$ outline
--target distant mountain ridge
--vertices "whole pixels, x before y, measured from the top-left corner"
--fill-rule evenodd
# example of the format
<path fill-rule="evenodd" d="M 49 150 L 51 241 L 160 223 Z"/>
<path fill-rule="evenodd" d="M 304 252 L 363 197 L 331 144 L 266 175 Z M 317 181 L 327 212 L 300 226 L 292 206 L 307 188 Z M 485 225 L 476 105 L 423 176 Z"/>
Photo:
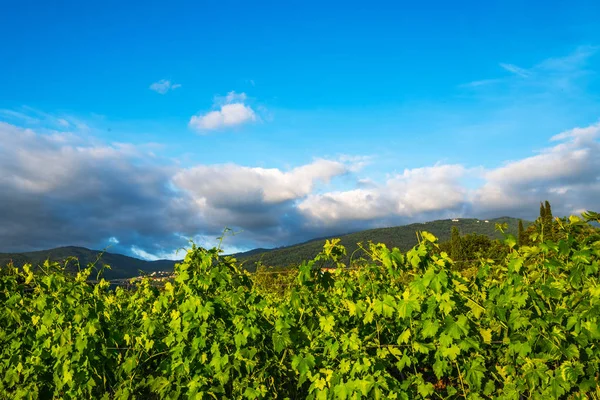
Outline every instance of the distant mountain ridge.
<path fill-rule="evenodd" d="M 122 279 L 134 277 L 140 275 L 140 271 L 147 273 L 151 273 L 157 271 L 172 271 L 177 261 L 165 260 L 150 261 L 142 260 L 124 255 L 87 249 L 83 247 L 69 246 L 45 250 L 20 253 L 0 253 L 0 265 L 6 266 L 11 260 L 15 266 L 20 267 L 27 263 L 29 263 L 35 266 L 42 264 L 48 259 L 52 261 L 63 261 L 72 255 L 77 258 L 81 267 L 86 267 L 88 263 L 93 263 L 98 260 L 96 266 L 109 265 L 112 269 L 105 269 L 102 276 L 107 279 Z M 71 272 L 77 272 L 77 264 L 73 262 L 67 263 L 67 270 Z M 96 279 L 95 273 L 90 279 Z"/>
<path fill-rule="evenodd" d="M 348 255 L 344 261 L 348 263 L 350 255 L 358 248 L 357 243 L 361 242 L 366 245 L 370 241 L 377 243 L 383 243 L 390 248 L 396 247 L 405 252 L 417 244 L 416 231 L 427 231 L 435 235 L 442 241 L 449 240 L 452 227 L 457 226 L 462 234 L 478 233 L 494 238 L 502 238 L 501 234 L 495 230 L 495 223 L 508 223 L 508 232 L 516 236 L 518 229 L 518 219 L 509 217 L 500 217 L 488 221 L 475 219 L 440 220 L 393 227 L 371 229 L 348 234 L 323 237 L 294 245 L 270 249 L 259 248 L 230 255 L 240 261 L 247 270 L 254 271 L 259 261 L 268 266 L 290 266 L 315 257 L 322 249 L 326 239 L 339 238 L 347 250 Z M 71 256 L 77 257 L 82 267 L 94 262 L 101 256 L 96 266 L 110 265 L 111 269 L 104 269 L 103 276 L 107 279 L 123 279 L 139 276 L 141 271 L 148 273 L 160 271 L 172 271 L 178 261 L 168 260 L 147 261 L 119 254 L 88 249 L 82 247 L 68 246 L 47 250 L 19 253 L 0 253 L 0 265 L 5 266 L 12 260 L 14 265 L 20 267 L 27 263 L 34 265 L 43 264 L 45 260 L 62 261 Z M 67 265 L 70 272 L 77 272 L 77 267 L 74 262 Z M 523 221 L 526 228 L 531 222 Z M 358 251 L 354 257 L 360 256 Z M 95 279 L 95 275 L 89 278 Z"/>
<path fill-rule="evenodd" d="M 311 240 L 303 243 L 264 251 L 251 254 L 245 253 L 232 254 L 250 271 L 254 271 L 258 261 L 267 266 L 285 266 L 294 265 L 313 258 L 321 251 L 327 238 L 340 238 L 340 244 L 346 247 L 347 255 L 342 261 L 348 264 L 353 253 L 355 258 L 360 257 L 357 243 L 362 243 L 366 246 L 369 241 L 385 244 L 388 248 L 397 247 L 402 251 L 407 251 L 418 243 L 416 232 L 421 231 L 427 231 L 433 234 L 442 242 L 450 239 L 452 227 L 457 226 L 462 236 L 473 233 L 482 234 L 494 239 L 502 239 L 502 234 L 495 229 L 496 223 L 505 223 L 509 226 L 506 232 L 516 236 L 518 232 L 518 223 L 519 219 L 510 217 L 501 217 L 487 220 L 471 218 L 451 220 L 453 219 L 438 220 L 401 226 L 371 229 L 352 233 Z M 523 221 L 525 229 L 533 222 Z"/>

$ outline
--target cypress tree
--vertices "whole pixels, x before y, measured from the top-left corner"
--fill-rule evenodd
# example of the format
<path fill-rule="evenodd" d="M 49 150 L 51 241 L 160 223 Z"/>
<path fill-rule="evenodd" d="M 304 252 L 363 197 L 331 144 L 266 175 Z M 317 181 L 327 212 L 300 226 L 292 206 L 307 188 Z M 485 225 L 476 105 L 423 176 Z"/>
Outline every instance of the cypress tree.
<path fill-rule="evenodd" d="M 518 227 L 518 242 L 519 246 L 521 246 L 525 244 L 525 239 L 526 241 L 525 234 L 522 220 L 519 220 Z"/>
<path fill-rule="evenodd" d="M 544 210 L 545 208 L 544 222 L 543 220 L 545 236 L 550 239 L 553 240 L 553 218 L 550 204 L 548 200 L 546 200 Z"/>
<path fill-rule="evenodd" d="M 540 222 L 543 222 L 545 219 L 546 211 L 543 203 L 541 201 L 540 204 Z"/>
<path fill-rule="evenodd" d="M 546 200 L 544 210 L 545 208 L 545 213 L 544 217 L 546 221 L 550 221 L 550 223 L 553 219 L 550 203 Z"/>
<path fill-rule="evenodd" d="M 546 211 L 543 203 L 541 201 L 540 203 L 540 216 L 537 220 L 536 223 L 536 227 L 540 235 L 542 235 L 538 237 L 542 238 L 546 236 L 545 223 L 545 219 Z"/>
<path fill-rule="evenodd" d="M 451 240 L 451 258 L 455 261 L 460 261 L 462 257 L 462 248 L 460 234 L 458 228 L 455 226 L 452 227 Z"/>

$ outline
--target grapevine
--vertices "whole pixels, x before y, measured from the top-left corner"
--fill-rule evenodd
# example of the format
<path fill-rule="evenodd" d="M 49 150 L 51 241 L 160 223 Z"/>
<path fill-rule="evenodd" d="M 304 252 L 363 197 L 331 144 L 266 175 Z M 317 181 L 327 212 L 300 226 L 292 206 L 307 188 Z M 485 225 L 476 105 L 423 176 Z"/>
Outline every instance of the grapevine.
<path fill-rule="evenodd" d="M 129 289 L 111 289 L 106 279 L 91 285 L 92 265 L 70 277 L 60 264 L 47 262 L 40 271 L 3 265 L 0 277 L 0 398 L 30 399 L 79 398 L 125 399 L 231 398 L 328 399 L 501 398 L 600 398 L 600 240 L 597 235 L 580 235 L 586 221 L 598 221 L 598 214 L 587 213 L 582 220 L 574 216 L 560 225 L 558 238 L 520 247 L 514 237 L 507 236 L 508 255 L 503 260 L 480 260 L 475 273 L 461 275 L 433 235 L 421 231 L 419 244 L 406 253 L 374 243 L 363 249 L 368 256 L 347 266 L 340 262 L 346 251 L 336 240 L 328 241 L 320 254 L 277 279 L 247 272 L 233 257 L 223 256 L 221 250 L 192 247 L 175 269 L 175 279 L 158 288 L 146 277 Z"/>

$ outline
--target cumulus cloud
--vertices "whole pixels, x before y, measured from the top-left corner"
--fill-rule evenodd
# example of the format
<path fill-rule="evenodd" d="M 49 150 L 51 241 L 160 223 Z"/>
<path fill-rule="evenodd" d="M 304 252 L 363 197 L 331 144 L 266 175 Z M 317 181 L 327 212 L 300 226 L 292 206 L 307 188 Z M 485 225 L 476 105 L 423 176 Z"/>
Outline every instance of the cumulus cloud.
<path fill-rule="evenodd" d="M 258 117 L 255 111 L 249 105 L 245 104 L 248 96 L 244 93 L 237 93 L 233 91 L 222 97 L 217 97 L 215 101 L 215 105 L 218 109 L 203 114 L 199 114 L 191 117 L 189 124 L 191 128 L 199 132 L 203 132 L 227 127 L 231 127 L 251 122 L 257 121 Z"/>
<path fill-rule="evenodd" d="M 578 209 L 589 207 L 598 209 L 600 189 L 600 144 L 597 140 L 600 135 L 600 123 L 584 128 L 576 128 L 553 136 L 551 140 L 559 143 L 543 150 L 537 155 L 510 162 L 505 165 L 489 171 L 485 175 L 485 184 L 475 191 L 473 201 L 474 208 L 481 211 L 502 210 L 506 212 L 518 210 L 525 207 L 533 207 L 541 199 L 555 200 L 561 205 L 563 213 L 571 213 Z"/>
<path fill-rule="evenodd" d="M 150 247 L 159 242 L 173 244 L 173 232 L 193 233 L 200 223 L 184 194 L 175 194 L 168 186 L 174 170 L 121 146 L 88 144 L 70 135 L 43 135 L 31 130 L 0 122 L 0 184 L 3 189 L 0 193 L 0 208 L 2 212 L 2 223 L 0 227 L 0 242 L 5 251 L 22 251 L 66 245 L 97 247 L 110 242 L 119 247 L 112 238 L 117 236 L 121 246 L 136 243 Z"/>
<path fill-rule="evenodd" d="M 288 172 L 273 168 L 269 169 L 247 167 L 231 164 L 226 165 L 200 166 L 180 171 L 173 180 L 178 186 L 186 189 L 192 193 L 198 198 L 206 199 L 206 201 L 214 206 L 227 206 L 241 202 L 258 201 L 269 204 L 282 202 L 297 199 L 309 194 L 317 180 L 327 182 L 333 177 L 348 172 L 348 167 L 340 162 L 325 160 L 317 160 L 310 164 L 295 168 Z"/>
<path fill-rule="evenodd" d="M 104 144 L 64 132 L 46 134 L 0 122 L 0 209 L 3 213 L 0 228 L 0 251 L 24 251 L 67 245 L 79 245 L 94 248 L 112 245 L 111 250 L 150 259 L 178 257 L 173 250 L 187 245 L 186 238 L 193 238 L 213 246 L 226 226 L 242 233 L 226 240 L 226 250 L 276 246 L 353 230 L 453 217 L 492 217 L 506 215 L 534 219 L 539 201 L 550 200 L 556 214 L 569 214 L 585 209 L 600 210 L 600 124 L 568 130 L 552 137 L 548 147 L 531 156 L 489 169 L 453 164 L 440 164 L 409 169 L 389 175 L 383 183 L 360 175 L 360 167 L 366 162 L 377 162 L 369 158 L 344 156 L 336 160 L 321 159 L 290 169 L 248 167 L 234 164 L 197 165 L 186 168 L 149 155 L 144 149 L 125 143 Z M 333 180 L 343 176 L 355 179 L 355 187 L 340 191 Z"/>
<path fill-rule="evenodd" d="M 218 237 L 226 225 L 244 231 L 243 237 L 229 240 L 226 248 L 237 249 L 269 244 L 277 245 L 281 239 L 297 237 L 296 227 L 300 225 L 294 203 L 320 185 L 326 185 L 332 178 L 347 173 L 352 166 L 347 163 L 318 159 L 311 163 L 288 170 L 243 167 L 236 165 L 200 165 L 185 169 L 151 156 L 142 148 L 125 143 L 102 144 L 95 140 L 89 141 L 68 133 L 39 134 L 35 130 L 22 128 L 6 123 L 0 123 L 0 208 L 3 212 L 0 233 L 1 251 L 25 251 L 65 245 L 78 245 L 95 248 L 111 245 L 111 251 L 119 251 L 147 258 L 172 256 L 172 249 L 187 245 L 187 238 Z"/>
<path fill-rule="evenodd" d="M 416 221 L 453 216 L 490 217 L 508 215 L 533 218 L 539 202 L 547 199 L 554 203 L 557 213 L 570 214 L 583 209 L 600 209 L 600 144 L 597 140 L 600 135 L 600 123 L 584 128 L 576 128 L 553 136 L 550 141 L 561 142 L 542 150 L 539 154 L 519 160 L 512 161 L 493 169 L 469 168 L 459 165 L 442 165 L 406 170 L 389 178 L 384 184 L 378 185 L 368 179 L 368 185 L 360 184 L 358 189 L 310 195 L 297 206 L 300 211 L 309 221 L 322 226 L 340 227 L 352 221 L 363 221 L 377 224 Z M 483 184 L 470 189 L 463 182 L 468 179 L 482 179 Z"/>
<path fill-rule="evenodd" d="M 203 115 L 192 116 L 189 125 L 196 130 L 213 130 L 225 127 L 233 126 L 256 120 L 256 115 L 252 108 L 241 103 L 234 103 L 221 106 L 220 110 L 209 112 Z"/>
<path fill-rule="evenodd" d="M 149 88 L 154 91 L 160 94 L 166 94 L 169 90 L 174 90 L 181 87 L 183 85 L 173 83 L 169 80 L 162 79 L 160 81 L 152 83 Z"/>
<path fill-rule="evenodd" d="M 407 169 L 401 174 L 397 174 L 388 179 L 383 185 L 375 185 L 371 182 L 370 188 L 311 195 L 298 206 L 300 211 L 308 218 L 318 223 L 326 225 L 337 225 L 349 220 L 366 220 L 410 218 L 433 212 L 444 212 L 461 208 L 468 199 L 467 190 L 462 187 L 459 181 L 466 173 L 466 169 L 459 165 L 435 165 L 437 166 L 413 169 Z"/>
<path fill-rule="evenodd" d="M 272 245 L 297 238 L 308 239 L 311 235 L 301 230 L 302 221 L 297 209 L 296 203 L 311 193 L 318 185 L 326 185 L 332 178 L 349 173 L 352 166 L 336 161 L 318 159 L 311 163 L 286 171 L 274 168 L 262 168 L 246 167 L 232 164 L 222 165 L 202 165 L 180 171 L 172 178 L 175 185 L 185 191 L 194 199 L 198 212 L 213 230 L 221 229 L 225 226 L 245 230 L 241 237 L 250 238 L 263 245 Z M 237 241 L 231 240 L 232 244 L 236 245 Z"/>

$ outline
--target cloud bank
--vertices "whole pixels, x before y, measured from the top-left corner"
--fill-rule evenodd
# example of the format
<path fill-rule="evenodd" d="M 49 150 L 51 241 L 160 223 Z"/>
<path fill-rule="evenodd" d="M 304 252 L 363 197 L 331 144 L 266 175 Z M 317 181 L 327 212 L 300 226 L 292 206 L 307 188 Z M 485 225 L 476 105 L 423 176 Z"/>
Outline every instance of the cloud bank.
<path fill-rule="evenodd" d="M 512 160 L 491 169 L 457 164 L 438 164 L 409 169 L 390 175 L 381 183 L 361 173 L 366 158 L 345 156 L 338 159 L 317 159 L 291 169 L 261 168 L 233 164 L 197 165 L 185 168 L 128 144 L 116 143 L 103 144 L 66 132 L 42 133 L 0 121 L 0 218 L 0 251 L 26 251 L 65 245 L 79 245 L 98 249 L 112 243 L 112 250 L 147 258 L 175 257 L 174 250 L 187 244 L 186 238 L 193 238 L 203 245 L 213 245 L 225 226 L 244 232 L 226 241 L 226 249 L 234 250 L 290 244 L 315 237 L 374 227 L 453 217 L 491 217 L 505 215 L 534 219 L 539 201 L 549 199 L 557 215 L 576 213 L 583 209 L 600 210 L 600 124 L 565 131 L 550 138 L 546 148 L 523 159 Z M 342 177 L 354 180 L 354 187 L 341 191 L 334 183 Z"/>

